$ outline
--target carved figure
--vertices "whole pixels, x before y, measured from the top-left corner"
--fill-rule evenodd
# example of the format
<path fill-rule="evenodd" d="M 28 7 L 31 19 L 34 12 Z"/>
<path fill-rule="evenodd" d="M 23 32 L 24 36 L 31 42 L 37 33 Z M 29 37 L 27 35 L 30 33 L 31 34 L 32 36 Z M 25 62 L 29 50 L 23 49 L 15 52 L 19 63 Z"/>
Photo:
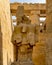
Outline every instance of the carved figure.
<path fill-rule="evenodd" d="M 35 45 L 36 41 L 36 34 L 35 36 L 36 32 L 36 28 L 35 24 L 31 24 L 31 22 L 28 17 L 25 16 L 23 10 L 24 12 L 24 7 L 23 6 L 19 6 L 17 12 L 17 24 L 14 29 L 14 31 L 12 35 L 12 40 L 13 44 L 14 44 L 18 47 L 17 51 L 18 49 L 18 60 L 15 62 L 11 64 L 16 65 L 33 65 L 32 60 L 32 54 L 33 46 Z"/>

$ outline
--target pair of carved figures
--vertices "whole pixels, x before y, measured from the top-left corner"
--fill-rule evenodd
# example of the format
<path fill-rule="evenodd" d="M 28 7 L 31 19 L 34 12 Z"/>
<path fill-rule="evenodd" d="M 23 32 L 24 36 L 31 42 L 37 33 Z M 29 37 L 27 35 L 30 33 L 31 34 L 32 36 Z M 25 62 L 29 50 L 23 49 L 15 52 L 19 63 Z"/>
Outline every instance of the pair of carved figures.
<path fill-rule="evenodd" d="M 20 60 L 20 62 L 23 61 L 22 64 L 25 61 L 28 62 L 28 65 L 29 65 L 29 63 L 32 65 L 29 61 L 32 60 L 32 50 L 33 50 L 33 47 L 37 41 L 37 35 L 36 34 L 37 34 L 37 29 L 36 29 L 36 25 L 35 24 L 31 24 L 31 22 L 30 19 L 20 12 L 20 11 L 23 11 L 19 9 L 23 9 L 23 6 L 19 6 L 18 9 L 17 13 L 19 13 L 17 14 L 17 25 L 15 27 L 12 35 L 12 42 L 13 42 L 13 44 L 15 44 L 18 48 L 17 50 L 18 50 L 18 62 Z M 20 13 L 21 13 L 21 14 Z M 20 14 L 20 15 L 19 14 Z M 26 64 L 26 63 L 25 64 Z"/>

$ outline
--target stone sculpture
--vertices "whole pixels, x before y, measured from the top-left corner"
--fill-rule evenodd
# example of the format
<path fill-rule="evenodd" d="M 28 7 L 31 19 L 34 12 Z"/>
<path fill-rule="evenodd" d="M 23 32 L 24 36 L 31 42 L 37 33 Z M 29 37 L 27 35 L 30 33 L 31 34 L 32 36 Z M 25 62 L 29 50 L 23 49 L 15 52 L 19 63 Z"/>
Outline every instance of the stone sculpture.
<path fill-rule="evenodd" d="M 35 24 L 31 24 L 31 20 L 30 22 L 29 18 L 24 15 L 24 7 L 23 6 L 19 6 L 17 10 L 17 16 L 16 14 L 17 20 L 17 24 L 14 29 L 14 31 L 12 35 L 12 40 L 13 44 L 14 44 L 18 47 L 17 51 L 18 49 L 18 60 L 17 61 L 12 63 L 12 65 L 33 65 L 32 58 L 32 54 L 33 46 L 35 46 L 36 41 L 37 43 L 37 38 L 35 37 L 38 37 L 34 34 L 36 34 L 36 28 Z"/>

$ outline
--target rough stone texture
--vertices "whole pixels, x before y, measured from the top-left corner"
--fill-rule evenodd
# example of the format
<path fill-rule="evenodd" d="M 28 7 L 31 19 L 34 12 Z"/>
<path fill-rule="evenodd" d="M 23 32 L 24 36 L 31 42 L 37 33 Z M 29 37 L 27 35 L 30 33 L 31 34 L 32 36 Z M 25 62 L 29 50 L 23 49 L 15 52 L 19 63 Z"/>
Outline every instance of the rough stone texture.
<path fill-rule="evenodd" d="M 6 65 L 10 65 L 13 60 L 14 60 L 13 55 L 13 50 L 14 52 L 13 48 L 13 44 L 11 43 L 11 39 L 12 29 L 11 24 L 10 11 L 9 12 L 10 9 L 9 4 L 9 0 L 0 0 L 0 25 L 1 23 L 0 27 L 1 25 L 0 38 L 1 38 L 0 41 L 0 47 L 1 45 L 0 50 L 1 50 L 0 53 L 1 54 L 0 57 L 0 65 L 3 65 L 1 64 Z M 41 37 L 42 38 L 38 40 L 40 40 L 36 45 L 36 47 L 33 47 L 33 56 L 33 61 L 35 65 L 45 65 L 45 41 L 43 41 L 45 40 L 41 41 L 43 37 L 44 40 L 43 36 L 40 35 Z M 23 59 L 23 61 L 20 62 L 22 65 L 23 65 L 24 62 L 24 60 L 25 59 L 27 63 L 29 65 L 31 64 L 32 65 L 32 62 L 32 61 L 28 59 L 27 61 L 26 59 L 28 58 L 32 59 L 31 55 L 32 55 L 32 54 L 31 54 L 27 55 L 29 54 L 25 55 L 21 54 L 23 52 L 24 53 L 25 52 L 26 54 L 27 50 L 27 47 L 29 50 L 29 45 L 28 44 L 26 45 L 25 46 L 26 42 L 26 38 L 25 40 L 26 36 L 24 33 L 23 37 L 25 36 L 25 38 L 23 40 L 22 47 L 21 45 L 19 51 L 18 49 L 19 55 L 16 53 L 17 54 L 18 57 L 15 58 L 19 59 L 18 58 L 21 60 Z M 48 37 L 47 42 L 47 54 L 48 52 L 47 57 L 48 55 L 47 60 L 48 65 L 52 65 L 52 54 L 51 50 L 52 48 L 52 44 L 49 45 L 49 43 L 52 43 L 52 38 L 51 40 L 52 36 L 51 37 L 52 34 L 49 33 L 50 36 L 46 36 Z M 30 44 L 30 46 L 35 44 L 35 43 L 34 40 L 35 42 L 34 38 L 34 34 L 35 33 L 31 34 L 33 32 L 34 32 L 34 27 L 32 25 L 32 28 L 30 24 L 28 31 L 29 33 L 29 31 L 32 32 L 29 34 L 28 35 L 30 36 L 28 36 Z M 51 27 L 49 26 L 52 26 L 51 23 L 51 17 L 50 17 L 52 14 L 50 16 L 49 14 L 51 13 L 47 14 L 49 15 L 48 18 L 48 19 L 50 22 L 50 24 L 47 22 L 47 32 L 51 32 L 50 31 L 52 32 Z M 17 20 L 19 21 L 17 22 L 24 22 L 22 23 L 29 24 L 30 21 L 29 20 L 26 16 L 23 16 L 24 20 L 22 21 L 21 20 L 20 16 Z M 34 15 L 33 15 L 34 13 L 32 10 L 32 19 L 31 17 L 32 21 L 34 21 L 36 23 L 35 21 L 39 22 L 37 21 L 40 21 L 36 18 L 38 17 L 39 18 L 37 14 L 37 13 Z M 23 33 L 25 32 L 26 34 L 26 29 L 27 29 L 26 25 L 22 24 L 24 25 L 22 25 L 23 27 L 21 32 Z M 19 40 L 19 38 L 21 39 L 21 37 L 18 37 L 17 40 L 18 38 L 17 42 L 20 42 L 21 40 Z M 20 31 L 20 27 L 19 25 L 19 29 L 17 25 L 18 30 L 18 34 Z M 32 53 L 32 49 L 27 51 L 31 52 L 29 53 Z M 50 10 L 50 11 L 49 12 L 49 7 L 48 10 L 49 13 L 51 11 L 51 7 Z M 14 63 L 17 63 L 15 64 L 20 63 L 18 62 L 20 61 Z M 26 7 L 26 10 L 28 8 L 30 7 Z M 37 8 L 38 8 L 37 4 L 36 7 Z M 35 5 L 33 8 L 34 10 Z M 34 17 L 34 16 L 35 16 L 35 20 Z M 24 5 L 26 6 L 26 4 Z M 40 15 L 40 12 L 39 13 Z M 21 17 L 21 14 L 20 15 Z M 15 51 L 16 52 L 16 49 Z M 26 63 L 24 64 L 25 65 Z"/>
<path fill-rule="evenodd" d="M 2 37 L 1 26 L 1 17 L 0 19 L 0 65 L 3 65 L 3 58 L 2 55 L 3 57 L 2 51 L 3 53 L 2 46 Z"/>
<path fill-rule="evenodd" d="M 2 32 L 2 38 L 0 40 L 2 39 L 2 46 L 0 48 L 2 47 L 2 49 L 0 49 L 0 51 L 2 51 L 3 54 L 0 54 L 3 55 L 0 58 L 2 57 L 3 60 L 3 62 L 2 61 L 0 61 L 0 65 L 2 65 L 1 63 L 3 63 L 3 65 L 10 65 L 10 63 L 13 61 L 13 44 L 11 43 L 11 34 L 12 34 L 12 28 L 11 29 L 10 6 L 9 6 L 9 0 L 0 0 L 0 23 L 1 23 L 1 32 Z M 1 42 L 1 41 L 0 42 Z"/>
<path fill-rule="evenodd" d="M 40 13 L 39 10 L 37 11 L 31 11 L 30 19 L 32 24 L 39 24 L 39 15 L 38 14 Z"/>
<path fill-rule="evenodd" d="M 45 38 L 46 40 L 45 33 L 43 34 L 44 33 L 39 33 L 39 41 L 37 42 L 35 47 L 33 47 L 33 52 L 32 56 L 34 64 L 35 65 L 46 65 L 46 46 L 45 42 L 46 44 Z"/>
<path fill-rule="evenodd" d="M 31 22 L 29 18 L 24 15 L 23 10 L 24 12 L 24 7 L 23 6 L 19 6 L 17 10 L 17 24 L 14 29 L 12 36 L 12 40 L 13 44 L 15 44 L 16 45 L 18 49 L 17 48 L 18 51 L 17 56 L 18 54 L 16 64 L 15 62 L 11 64 L 14 65 L 12 64 L 17 65 L 34 65 L 34 63 L 32 61 L 32 54 L 33 46 L 35 46 L 35 42 L 36 43 L 38 39 L 39 38 L 35 38 L 38 37 L 35 35 L 38 35 L 37 32 L 38 29 L 36 29 L 36 24 L 31 24 Z M 22 13 L 23 13 L 23 14 L 22 15 Z M 36 40 L 36 39 L 37 39 L 37 40 Z"/>
<path fill-rule="evenodd" d="M 39 15 L 44 17 L 45 15 L 46 17 L 46 4 L 44 4 L 38 3 L 40 4 L 36 3 L 35 4 L 29 3 L 30 4 L 26 3 L 22 3 L 24 4 L 19 3 L 15 2 L 17 3 L 11 3 L 10 6 L 11 11 L 12 15 L 16 15 L 16 11 L 18 7 L 19 6 L 23 5 L 24 7 L 24 12 L 26 16 L 30 16 L 31 15 L 31 11 L 35 11 L 38 12 Z M 15 13 L 14 11 L 15 9 Z M 43 11 L 43 12 L 42 13 L 42 11 Z"/>
<path fill-rule="evenodd" d="M 46 47 L 47 50 L 47 54 L 46 52 L 47 56 L 46 57 L 47 61 L 47 65 L 52 65 L 52 0 L 46 0 L 47 2 L 47 20 L 46 21 L 47 27 L 46 31 L 47 30 L 46 32 L 47 36 L 46 41 L 46 45 L 47 49 Z"/>
<path fill-rule="evenodd" d="M 42 17 L 46 17 L 46 4 L 40 4 L 34 3 L 36 4 L 32 4 L 28 3 L 30 4 L 26 3 L 23 3 L 22 6 L 24 6 L 24 14 L 30 18 L 31 20 L 32 25 L 33 24 L 37 22 L 38 23 L 40 15 Z M 18 6 L 21 6 L 21 3 L 16 3 L 18 2 L 14 3 L 11 3 L 10 6 L 11 14 L 14 16 L 16 16 L 16 13 Z M 12 21 L 17 21 L 15 19 Z"/>
<path fill-rule="evenodd" d="M 39 41 L 33 49 L 33 55 L 32 53 L 33 57 L 34 65 L 46 65 L 46 64 L 45 61 L 46 63 L 45 59 L 46 55 L 45 54 L 45 43 L 44 45 L 45 41 L 44 43 L 40 42 Z"/>

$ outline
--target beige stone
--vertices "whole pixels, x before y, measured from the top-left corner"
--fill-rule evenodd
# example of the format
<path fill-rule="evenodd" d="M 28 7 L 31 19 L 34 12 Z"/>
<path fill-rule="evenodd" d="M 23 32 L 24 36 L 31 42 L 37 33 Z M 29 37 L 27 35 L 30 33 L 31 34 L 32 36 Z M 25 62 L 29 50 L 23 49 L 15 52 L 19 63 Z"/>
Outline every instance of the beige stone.
<path fill-rule="evenodd" d="M 39 21 L 39 17 L 41 16 L 46 17 L 46 5 L 44 4 L 27 4 L 23 3 L 22 5 L 24 6 L 21 6 L 21 3 L 12 3 L 10 6 L 9 1 L 10 0 L 1 0 L 0 3 L 0 65 L 10 65 L 13 61 L 14 63 L 13 65 L 18 65 L 20 63 L 23 65 L 32 65 L 34 62 L 34 65 L 52 65 L 52 6 L 51 8 L 52 1 L 47 0 L 47 18 L 46 22 L 47 20 L 46 24 L 47 26 L 46 31 L 44 34 L 40 33 L 38 32 L 40 32 L 39 29 L 39 23 L 40 25 Z M 10 17 L 11 14 L 17 17 L 17 26 L 15 26 L 13 34 L 13 37 L 12 35 L 12 31 L 13 31 L 12 27 L 11 23 L 12 25 L 11 16 Z M 11 41 L 11 35 L 12 37 L 12 42 Z M 17 61 L 16 63 L 16 60 L 20 60 L 21 61 Z M 10 13 L 10 9 L 11 11 L 11 12 L 12 13 L 10 14 Z M 40 12 L 43 11 L 44 11 L 44 13 Z M 19 5 L 19 10 L 18 8 Z M 10 8 L 11 5 L 11 9 Z M 16 12 L 17 10 L 17 14 Z M 33 59 L 33 63 L 32 61 Z M 25 60 L 25 64 L 24 62 Z M 28 16 L 30 17 L 27 17 Z M 34 24 L 31 24 L 32 23 Z M 46 36 L 45 34 L 46 33 Z M 13 42 L 13 45 L 12 43 Z M 14 61 L 15 59 L 15 62 Z"/>
<path fill-rule="evenodd" d="M 46 43 L 47 53 L 46 51 L 47 56 L 46 57 L 47 61 L 47 65 L 52 65 L 52 0 L 48 1 L 50 0 L 46 0 L 47 2 L 47 18 L 46 23 L 47 27 L 46 32 L 47 36 L 46 39 Z"/>
<path fill-rule="evenodd" d="M 37 46 L 33 47 L 33 54 L 32 54 L 34 65 L 46 65 L 46 55 L 45 46 L 45 42 L 43 43 L 44 42 L 40 42 L 36 43 L 36 45 Z"/>
<path fill-rule="evenodd" d="M 30 18 L 32 24 L 36 23 L 40 23 L 37 21 L 39 21 L 39 17 L 46 17 L 46 4 L 32 4 L 28 3 L 30 4 L 26 3 L 28 4 L 24 3 L 22 4 L 20 3 L 11 3 L 10 6 L 10 8 L 12 16 L 16 16 L 16 13 L 18 6 L 22 6 L 20 5 L 24 6 L 24 14 L 28 17 Z M 17 21 L 15 20 L 13 19 L 13 21 Z M 14 13 L 14 11 L 15 11 L 15 12 Z M 21 19 L 20 18 L 20 20 L 21 20 Z"/>
<path fill-rule="evenodd" d="M 0 58 L 2 57 L 2 59 L 0 60 L 0 65 L 7 65 L 11 63 L 15 59 L 13 58 L 13 44 L 11 43 L 12 28 L 11 28 L 11 18 L 10 18 L 10 4 L 9 4 L 9 0 L 0 0 L 0 23 L 1 25 L 0 26 L 1 26 L 1 32 L 0 33 L 2 33 L 0 35 L 1 38 L 0 38 L 1 41 L 0 41 L 2 45 L 0 48 L 2 48 L 0 50 L 1 51 L 1 57 Z M 1 35 L 2 34 L 2 35 Z M 1 42 L 2 41 L 2 42 Z"/>
<path fill-rule="evenodd" d="M 46 4 L 37 4 L 36 2 L 35 4 L 28 4 L 28 3 L 26 4 L 26 3 L 21 4 L 21 3 L 17 3 L 17 2 L 16 3 L 11 3 L 10 6 L 12 12 L 11 13 L 12 13 L 12 15 L 16 15 L 16 10 L 17 10 L 18 6 L 21 6 L 21 5 L 24 6 L 24 12 L 26 16 L 30 16 L 31 15 L 31 11 L 36 11 L 36 14 L 38 12 L 38 13 L 40 16 L 43 16 L 43 17 L 46 16 Z M 15 10 L 15 13 L 14 10 Z M 43 11 L 43 12 L 42 12 Z M 42 12 L 42 13 L 41 12 Z"/>
<path fill-rule="evenodd" d="M 17 24 L 14 29 L 14 31 L 12 35 L 12 39 L 13 45 L 14 43 L 17 47 L 17 51 L 18 50 L 16 59 L 19 59 L 15 62 L 18 63 L 16 64 L 15 63 L 14 61 L 12 64 L 16 65 L 18 64 L 20 65 L 21 62 L 21 65 L 28 64 L 26 65 L 31 65 L 29 64 L 34 65 L 34 63 L 32 63 L 32 54 L 33 46 L 35 45 L 36 41 L 36 36 L 34 35 L 39 35 L 35 32 L 37 32 L 36 29 L 36 24 L 31 24 L 31 22 L 28 17 L 27 18 L 24 14 L 23 11 L 24 11 L 22 6 L 19 6 L 18 10 L 16 11 L 19 12 L 21 12 L 16 15 L 18 16 L 17 17 Z M 19 19 L 22 18 L 21 20 L 18 20 Z M 20 13 L 21 13 L 23 13 L 22 15 Z M 20 10 L 20 8 L 21 8 L 21 9 Z M 20 18 L 18 18 L 18 17 L 19 17 Z M 18 24 L 18 22 L 19 22 L 19 23 Z M 38 29 L 37 28 L 37 30 L 38 30 Z M 38 39 L 37 38 L 37 40 L 38 40 Z"/>

